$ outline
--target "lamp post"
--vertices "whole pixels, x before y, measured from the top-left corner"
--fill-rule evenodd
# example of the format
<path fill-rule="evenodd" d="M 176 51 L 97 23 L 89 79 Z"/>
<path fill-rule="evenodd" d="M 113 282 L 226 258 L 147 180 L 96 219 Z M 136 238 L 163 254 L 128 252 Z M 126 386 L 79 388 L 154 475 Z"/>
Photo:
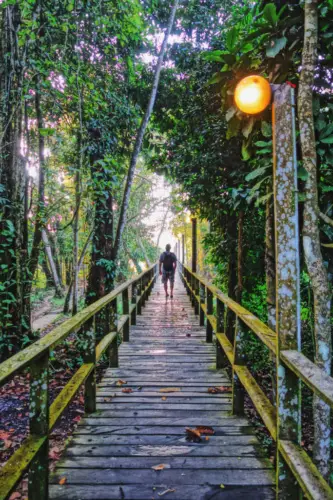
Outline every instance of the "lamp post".
<path fill-rule="evenodd" d="M 280 359 L 280 351 L 294 349 L 300 350 L 301 344 L 300 309 L 300 278 L 299 245 L 298 202 L 296 145 L 295 104 L 294 90 L 289 84 L 271 85 L 262 76 L 252 75 L 240 81 L 235 90 L 235 103 L 240 110 L 248 114 L 258 114 L 268 107 L 273 96 L 272 116 L 273 136 L 273 179 L 275 235 L 276 297 L 276 318 L 277 350 L 276 354 L 277 378 L 277 490 L 281 498 L 297 498 L 297 489 L 294 478 L 279 452 L 279 440 L 300 441 L 300 385 L 297 378 Z"/>

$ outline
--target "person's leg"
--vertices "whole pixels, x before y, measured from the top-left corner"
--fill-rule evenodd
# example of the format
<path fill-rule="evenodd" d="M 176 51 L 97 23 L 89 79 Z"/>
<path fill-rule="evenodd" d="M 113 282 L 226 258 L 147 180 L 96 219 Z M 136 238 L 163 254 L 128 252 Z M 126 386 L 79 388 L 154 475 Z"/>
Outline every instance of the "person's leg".
<path fill-rule="evenodd" d="M 169 296 L 168 291 L 168 277 L 166 272 L 164 271 L 163 270 L 162 281 L 163 285 L 164 283 L 164 288 L 166 296 L 167 297 Z"/>
<path fill-rule="evenodd" d="M 173 297 L 174 282 L 175 278 L 175 272 L 173 271 L 170 276 L 170 295 L 172 299 Z"/>

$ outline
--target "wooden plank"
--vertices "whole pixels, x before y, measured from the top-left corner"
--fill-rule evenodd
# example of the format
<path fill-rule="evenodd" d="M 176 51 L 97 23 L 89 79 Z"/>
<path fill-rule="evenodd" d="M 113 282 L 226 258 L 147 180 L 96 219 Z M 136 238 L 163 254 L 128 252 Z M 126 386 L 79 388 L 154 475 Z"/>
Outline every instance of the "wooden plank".
<path fill-rule="evenodd" d="M 105 335 L 96 348 L 96 361 L 98 361 L 108 348 L 112 342 L 116 340 L 117 338 L 117 332 L 110 332 L 109 334 Z"/>
<path fill-rule="evenodd" d="M 216 484 L 233 485 L 237 486 L 241 485 L 272 486 L 274 483 L 274 477 L 270 470 L 266 469 L 259 470 L 251 469 L 242 469 L 240 466 L 239 469 L 231 470 L 209 470 L 187 469 L 185 474 L 182 469 L 167 469 L 160 471 L 155 471 L 151 469 L 131 469 L 127 470 L 117 469 L 109 469 L 107 473 L 102 469 L 89 469 L 89 474 L 87 469 L 79 469 L 61 468 L 57 469 L 51 480 L 51 484 L 58 484 L 61 478 L 66 477 L 66 484 L 108 485 L 113 484 L 156 484 L 169 484 L 173 486 L 188 484 Z"/>
<path fill-rule="evenodd" d="M 209 426 L 222 425 L 226 426 L 241 425 L 247 426 L 248 424 L 247 420 L 239 419 L 235 423 L 235 418 L 231 417 L 225 418 L 211 416 L 209 414 L 205 417 L 196 416 L 182 418 L 172 417 L 161 418 L 149 417 L 140 418 L 132 417 L 121 417 L 123 418 L 114 417 L 90 416 L 84 420 L 84 425 L 101 427 L 110 425 L 115 426 L 149 426 L 153 427 L 160 426 L 181 426 L 185 427 L 202 426 Z"/>
<path fill-rule="evenodd" d="M 75 396 L 80 388 L 94 368 L 94 363 L 84 364 L 78 369 L 74 375 L 66 385 L 50 406 L 50 410 L 49 431 L 51 431 L 64 411 L 68 406 Z"/>
<path fill-rule="evenodd" d="M 0 499 L 3 500 L 9 497 L 10 494 L 19 482 L 26 471 L 37 454 L 42 448 L 47 440 L 47 436 L 40 437 L 38 436 L 29 436 L 14 453 L 0 471 Z"/>
<path fill-rule="evenodd" d="M 297 480 L 307 498 L 314 500 L 333 500 L 333 491 L 325 481 L 312 461 L 305 451 L 298 445 L 290 441 L 284 440 L 279 440 L 279 450 L 290 469 Z"/>
<path fill-rule="evenodd" d="M 227 334 L 222 333 L 218 333 L 217 335 L 216 333 L 216 338 L 219 343 L 220 344 L 230 363 L 231 364 L 233 364 L 234 356 L 233 347 L 226 335 Z"/>
<path fill-rule="evenodd" d="M 234 369 L 237 374 L 239 379 L 247 393 L 270 433 L 273 439 L 276 440 L 276 410 L 257 383 L 252 375 L 246 366 L 240 366 L 234 365 Z"/>
<path fill-rule="evenodd" d="M 168 489 L 164 484 L 159 484 L 158 479 L 152 485 L 136 484 L 79 486 L 75 485 L 68 485 L 60 486 L 55 484 L 50 486 L 50 500 L 57 500 L 91 500 L 95 498 L 106 500 L 112 500 L 127 499 L 136 500 L 159 499 L 162 494 Z M 179 485 L 175 488 L 171 488 L 171 492 L 166 494 L 166 498 L 172 498 L 172 500 L 192 500 L 196 499 L 233 500 L 239 499 L 256 500 L 271 500 L 275 499 L 275 495 L 271 487 L 251 486 L 226 486 L 222 489 L 219 483 L 214 484 L 191 484 Z"/>
<path fill-rule="evenodd" d="M 182 434 L 178 435 L 160 434 L 142 435 L 138 434 L 134 435 L 116 434 L 97 435 L 93 434 L 89 435 L 85 434 L 76 434 L 71 442 L 71 445 L 92 445 L 96 446 L 125 445 L 183 445 L 202 448 L 207 446 L 207 442 L 196 443 L 189 441 L 187 441 L 184 429 L 182 429 Z M 209 443 L 215 446 L 219 446 L 222 451 L 226 447 L 235 446 L 239 447 L 251 445 L 255 446 L 257 449 L 258 442 L 255 436 L 250 434 L 219 435 L 215 434 L 210 437 Z"/>
<path fill-rule="evenodd" d="M 295 350 L 282 350 L 280 353 L 280 357 L 287 366 L 316 394 L 329 405 L 333 408 L 333 379 L 301 353 Z"/>
<path fill-rule="evenodd" d="M 97 435 L 108 435 L 112 434 L 131 435 L 148 435 L 155 436 L 153 435 L 173 436 L 171 435 L 185 436 L 185 425 L 158 425 L 156 426 L 147 424 L 142 426 L 138 425 L 133 426 L 119 425 L 112 424 L 100 426 L 88 425 L 85 420 L 75 429 L 74 434 Z M 224 419 L 220 419 L 219 424 L 214 426 L 215 435 L 220 436 L 230 435 L 241 436 L 248 435 L 246 436 L 254 435 L 253 428 L 246 422 L 239 422 L 239 420 L 232 425 Z"/>
<path fill-rule="evenodd" d="M 248 458 L 265 456 L 259 445 L 233 445 L 235 444 L 221 446 L 208 444 L 208 446 L 206 441 L 197 444 L 193 443 L 153 445 L 149 444 L 144 445 L 138 444 L 132 446 L 127 444 L 117 445 L 101 445 L 97 446 L 89 444 L 81 445 L 74 441 L 67 450 L 66 455 L 72 457 L 160 457 L 163 463 L 163 457 L 170 457 L 174 456 L 185 457 L 189 456 L 194 457 L 235 457 L 238 461 L 238 457 L 244 457 Z M 123 464 L 122 459 L 119 463 Z M 242 462 L 237 464 L 242 465 Z"/>

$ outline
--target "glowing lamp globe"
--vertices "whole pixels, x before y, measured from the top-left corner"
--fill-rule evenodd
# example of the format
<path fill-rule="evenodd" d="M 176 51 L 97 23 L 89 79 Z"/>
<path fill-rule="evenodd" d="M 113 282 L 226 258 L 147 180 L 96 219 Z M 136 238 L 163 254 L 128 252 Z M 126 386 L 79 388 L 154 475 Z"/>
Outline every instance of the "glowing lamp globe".
<path fill-rule="evenodd" d="M 270 104 L 272 92 L 269 82 L 263 77 L 256 75 L 252 75 L 241 80 L 236 87 L 234 97 L 236 106 L 243 112 L 247 114 L 257 114 L 263 111 Z"/>

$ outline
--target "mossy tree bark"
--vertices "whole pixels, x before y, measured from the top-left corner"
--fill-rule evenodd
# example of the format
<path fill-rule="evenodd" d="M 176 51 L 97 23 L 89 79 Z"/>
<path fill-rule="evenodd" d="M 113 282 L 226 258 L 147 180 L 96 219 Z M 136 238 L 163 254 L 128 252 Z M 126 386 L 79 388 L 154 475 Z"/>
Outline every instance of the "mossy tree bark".
<path fill-rule="evenodd" d="M 328 279 L 320 247 L 318 194 L 317 177 L 317 160 L 313 110 L 313 95 L 314 77 L 317 61 L 318 29 L 318 0 L 305 0 L 304 45 L 303 44 L 302 62 L 298 98 L 298 112 L 303 165 L 308 175 L 305 187 L 305 191 L 303 235 L 303 246 L 306 265 L 310 277 L 314 300 L 315 363 L 327 373 L 331 373 L 331 360 L 332 354 L 330 312 L 331 300 Z M 330 407 L 314 394 L 313 406 L 314 418 L 314 437 L 313 458 L 323 476 L 327 478 L 329 473 L 330 443 Z"/>

